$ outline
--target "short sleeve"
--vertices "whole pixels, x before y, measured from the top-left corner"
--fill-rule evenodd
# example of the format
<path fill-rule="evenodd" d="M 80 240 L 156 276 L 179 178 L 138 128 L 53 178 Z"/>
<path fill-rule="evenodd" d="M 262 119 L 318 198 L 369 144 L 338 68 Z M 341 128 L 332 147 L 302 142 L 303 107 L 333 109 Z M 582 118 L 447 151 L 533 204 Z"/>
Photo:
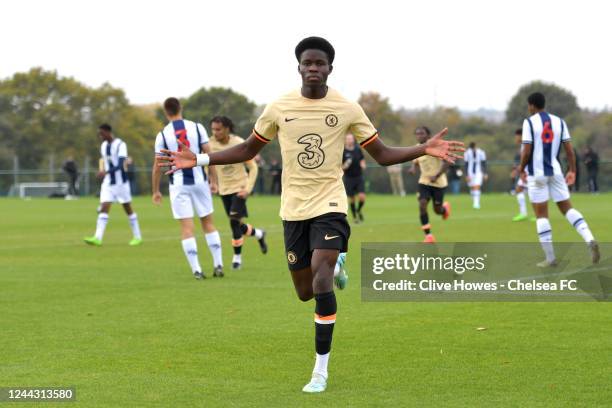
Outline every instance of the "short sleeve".
<path fill-rule="evenodd" d="M 205 144 L 209 142 L 209 138 L 206 130 L 204 126 L 200 123 L 196 123 L 196 126 L 199 133 L 200 140 L 200 144 Z"/>
<path fill-rule="evenodd" d="M 118 152 L 118 157 L 123 158 L 127 158 L 128 154 L 127 150 L 127 146 L 125 142 L 122 141 L 119 147 Z"/>
<path fill-rule="evenodd" d="M 164 143 L 163 137 L 161 133 L 161 132 L 157 134 L 155 141 L 155 154 L 158 155 L 164 155 L 161 151 L 161 149 L 165 149 L 166 147 Z"/>
<path fill-rule="evenodd" d="M 253 131 L 256 137 L 262 142 L 267 143 L 276 138 L 278 131 L 278 116 L 277 109 L 274 103 L 269 103 L 266 107 L 256 122 Z"/>
<path fill-rule="evenodd" d="M 525 119 L 523 123 L 522 132 L 522 143 L 525 144 L 533 144 L 533 137 L 531 125 L 529 121 L 529 119 Z"/>
<path fill-rule="evenodd" d="M 561 139 L 562 142 L 566 142 L 571 141 L 571 138 L 569 130 L 565 121 L 561 119 L 562 130 Z"/>
<path fill-rule="evenodd" d="M 378 132 L 369 119 L 360 105 L 356 104 L 354 106 L 354 118 L 348 128 L 362 148 L 366 146 L 377 138 L 378 138 Z"/>

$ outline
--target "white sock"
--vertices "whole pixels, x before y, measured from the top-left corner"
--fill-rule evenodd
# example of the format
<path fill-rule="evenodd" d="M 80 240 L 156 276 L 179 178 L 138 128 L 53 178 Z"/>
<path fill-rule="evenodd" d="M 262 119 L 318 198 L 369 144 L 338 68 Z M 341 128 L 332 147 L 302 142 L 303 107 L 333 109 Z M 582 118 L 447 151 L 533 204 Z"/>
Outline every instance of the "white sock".
<path fill-rule="evenodd" d="M 95 237 L 100 240 L 102 240 L 109 217 L 110 216 L 106 213 L 99 213 L 96 226 Z"/>
<path fill-rule="evenodd" d="M 578 211 L 572 208 L 566 214 L 567 219 L 573 226 L 576 230 L 582 237 L 584 241 L 588 243 L 594 240 L 594 237 L 589 228 L 581 213 Z"/>
<path fill-rule="evenodd" d="M 195 237 L 193 237 L 182 240 L 182 246 L 186 257 L 191 267 L 193 273 L 198 272 L 202 272 L 199 261 L 198 257 L 197 244 Z"/>
<path fill-rule="evenodd" d="M 255 238 L 259 240 L 260 239 L 263 237 L 263 230 L 255 228 Z"/>
<path fill-rule="evenodd" d="M 241 264 L 242 263 L 241 260 L 241 254 L 234 254 L 232 259 L 232 263 L 237 263 Z"/>
<path fill-rule="evenodd" d="M 547 218 L 538 218 L 536 222 L 537 229 L 539 240 L 544 251 L 548 262 L 554 262 L 555 258 L 554 250 L 552 242 L 552 231 L 550 223 Z"/>
<path fill-rule="evenodd" d="M 204 235 L 205 236 L 208 246 L 213 258 L 213 264 L 215 267 L 219 266 L 223 266 L 222 254 L 221 241 L 218 231 L 215 231 Z"/>
<path fill-rule="evenodd" d="M 526 216 L 527 214 L 527 209 L 526 204 L 525 193 L 524 192 L 516 193 L 516 197 L 519 205 L 520 214 Z"/>
<path fill-rule="evenodd" d="M 473 195 L 473 201 L 475 206 L 480 206 L 480 194 L 481 194 L 480 190 L 474 190 Z"/>
<path fill-rule="evenodd" d="M 136 213 L 132 213 L 128 218 L 129 218 L 129 222 L 133 233 L 134 238 L 139 239 L 141 239 L 141 233 L 138 221 L 137 215 Z"/>
<path fill-rule="evenodd" d="M 328 352 L 327 354 L 321 355 L 316 353 L 316 358 L 315 365 L 312 373 L 316 373 L 322 376 L 326 379 L 328 378 L 328 373 L 327 369 L 330 353 Z"/>

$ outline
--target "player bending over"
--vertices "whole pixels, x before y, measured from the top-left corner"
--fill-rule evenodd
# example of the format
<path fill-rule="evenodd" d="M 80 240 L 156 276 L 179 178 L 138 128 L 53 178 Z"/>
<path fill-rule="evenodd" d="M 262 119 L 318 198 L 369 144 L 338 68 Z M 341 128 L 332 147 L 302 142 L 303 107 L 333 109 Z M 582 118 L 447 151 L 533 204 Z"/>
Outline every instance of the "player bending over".
<path fill-rule="evenodd" d="M 334 269 L 340 252 L 346 252 L 351 228 L 346 220 L 347 201 L 342 179 L 342 153 L 346 133 L 350 132 L 377 162 L 383 165 L 405 162 L 427 154 L 453 162 L 462 150 L 462 143 L 442 140 L 446 129 L 428 140 L 426 144 L 412 147 L 388 147 L 379 138 L 376 130 L 359 105 L 346 99 L 337 91 L 327 86 L 327 77 L 332 71 L 335 52 L 329 41 L 318 37 L 310 37 L 300 41 L 295 50 L 302 86 L 267 105 L 254 127 L 252 134 L 245 142 L 221 152 L 197 155 L 190 151 L 164 151 L 170 156 L 159 159 L 180 169 L 190 168 L 201 165 L 240 163 L 251 159 L 274 138 L 278 138 L 281 150 L 283 165 L 282 191 L 280 215 L 283 221 L 287 262 L 298 297 L 302 302 L 315 298 L 315 339 L 316 359 L 311 381 L 303 387 L 303 392 L 321 392 L 326 389 L 328 376 L 328 363 L 337 308 L 333 285 Z"/>
<path fill-rule="evenodd" d="M 538 266 L 543 267 L 556 266 L 556 260 L 552 243 L 552 229 L 548 217 L 548 201 L 551 197 L 568 221 L 582 237 L 590 249 L 593 263 L 597 263 L 600 257 L 599 248 L 582 214 L 572 207 L 568 185 L 575 183 L 576 160 L 572 146 L 569 130 L 564 120 L 545 111 L 545 96 L 537 92 L 530 95 L 527 100 L 530 117 L 524 120 L 522 131 L 522 141 L 523 145 L 519 173 L 527 183 L 529 199 L 532 203 L 536 217 L 537 233 L 546 257 Z M 558 160 L 558 155 L 562 143 L 570 166 L 564 179 L 561 166 Z"/>
<path fill-rule="evenodd" d="M 128 156 L 126 143 L 120 139 L 113 136 L 111 125 L 103 124 L 98 127 L 98 135 L 102 142 L 100 151 L 101 155 L 101 163 L 102 167 L 98 173 L 98 177 L 103 178 L 100 194 L 100 205 L 96 228 L 94 236 L 84 238 L 85 242 L 90 245 L 101 246 L 106 226 L 108 222 L 110 209 L 113 202 L 117 202 L 121 203 L 128 217 L 133 236 L 129 243 L 130 247 L 142 244 L 142 238 L 137 215 L 133 210 L 131 204 L 131 196 L 130 185 L 125 171 L 124 162 Z"/>
<path fill-rule="evenodd" d="M 242 254 L 243 236 L 252 236 L 256 238 L 263 254 L 267 254 L 267 246 L 265 240 L 265 231 L 254 227 L 243 222 L 243 218 L 248 216 L 246 201 L 254 186 L 257 178 L 258 168 L 254 160 L 249 160 L 243 163 L 220 165 L 216 166 L 220 194 L 226 213 L 229 217 L 232 234 L 232 245 L 234 252 L 232 263 L 232 269 L 240 269 L 242 262 Z M 223 116 L 215 116 L 210 122 L 213 137 L 210 141 L 210 152 L 219 152 L 244 142 L 242 138 L 233 134 L 234 126 L 230 118 Z"/>
<path fill-rule="evenodd" d="M 440 215 L 444 221 L 450 216 L 451 208 L 449 202 L 444 202 L 444 195 L 447 184 L 446 172 L 449 164 L 440 158 L 426 155 L 415 159 L 410 169 L 410 173 L 415 174 L 417 166 L 420 170 L 420 176 L 418 182 L 418 198 L 421 227 L 425 235 L 424 243 L 436 243 L 435 238 L 431 231 L 427 207 L 430 199 L 433 199 L 433 208 L 435 213 Z M 419 144 L 424 144 L 431 136 L 431 130 L 425 126 L 420 126 L 415 131 L 415 135 Z"/>
<path fill-rule="evenodd" d="M 172 211 L 174 218 L 178 220 L 181 227 L 182 247 L 195 279 L 207 278 L 199 262 L 197 244 L 194 234 L 194 209 L 198 216 L 210 251 L 213 259 L 213 277 L 223 277 L 223 267 L 222 252 L 220 236 L 213 223 L 212 215 L 213 211 L 213 204 L 211 194 L 211 188 L 216 193 L 216 173 L 214 167 L 209 167 L 210 179 L 210 186 L 203 168 L 198 167 L 179 170 L 169 176 L 169 192 Z M 200 124 L 182 118 L 182 110 L 179 100 L 175 98 L 167 98 L 163 106 L 166 117 L 169 122 L 163 130 L 158 133 L 155 142 L 155 162 L 152 172 L 152 202 L 158 206 L 163 198 L 160 189 L 160 170 L 157 164 L 164 149 L 183 150 L 197 153 L 209 151 L 208 138 L 205 128 Z"/>

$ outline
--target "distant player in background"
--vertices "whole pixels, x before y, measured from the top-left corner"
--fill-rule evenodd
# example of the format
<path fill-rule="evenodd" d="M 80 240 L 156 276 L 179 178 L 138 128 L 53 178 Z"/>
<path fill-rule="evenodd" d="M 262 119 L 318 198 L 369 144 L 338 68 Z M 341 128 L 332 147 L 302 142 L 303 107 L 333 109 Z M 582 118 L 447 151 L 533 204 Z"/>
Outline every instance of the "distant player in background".
<path fill-rule="evenodd" d="M 221 242 L 220 236 L 212 221 L 213 205 L 211 191 L 216 192 L 216 172 L 214 167 L 209 167 L 210 179 L 210 187 L 206 174 L 200 165 L 194 168 L 179 170 L 170 176 L 169 195 L 174 218 L 178 220 L 181 227 L 182 247 L 195 279 L 207 278 L 200 265 L 198 256 L 197 243 L 194 233 L 194 209 L 200 221 L 208 246 L 213 258 L 213 277 L 223 277 L 223 266 Z M 166 117 L 169 122 L 163 130 L 157 134 L 155 142 L 155 162 L 152 172 L 152 199 L 154 204 L 159 205 L 162 199 L 160 188 L 161 171 L 157 165 L 162 149 L 180 150 L 178 140 L 194 153 L 209 152 L 207 130 L 200 124 L 182 118 L 182 110 L 179 100 L 175 98 L 167 98 L 163 106 Z"/>
<path fill-rule="evenodd" d="M 470 188 L 471 195 L 473 200 L 473 209 L 480 209 L 481 186 L 488 178 L 486 171 L 486 153 L 481 149 L 476 147 L 476 142 L 471 142 L 464 155 L 466 178 L 467 183 Z"/>
<path fill-rule="evenodd" d="M 562 119 L 545 111 L 545 98 L 543 94 L 537 92 L 530 95 L 527 100 L 530 117 L 524 120 L 522 131 L 522 140 L 523 146 L 519 171 L 523 179 L 527 181 L 528 193 L 537 218 L 537 230 L 540 242 L 547 258 L 537 265 L 541 267 L 549 267 L 557 265 L 552 242 L 552 229 L 548 217 L 548 201 L 551 197 L 556 203 L 560 211 L 586 242 L 591 252 L 592 262 L 597 263 L 600 258 L 599 247 L 584 218 L 580 212 L 572 208 L 568 186 L 574 184 L 576 163 L 568 127 Z M 564 178 L 558 158 L 561 145 L 563 145 L 568 160 L 569 170 Z"/>
<path fill-rule="evenodd" d="M 354 223 L 359 223 L 364 221 L 362 210 L 365 203 L 365 182 L 363 172 L 366 167 L 365 158 L 359 146 L 356 145 L 354 136 L 350 133 L 346 135 L 345 146 L 343 152 L 343 161 L 342 168 L 344 172 L 343 180 L 347 196 L 349 197 L 350 207 Z M 354 199 L 357 195 L 358 202 Z"/>
<path fill-rule="evenodd" d="M 252 236 L 256 238 L 263 254 L 267 254 L 267 246 L 265 240 L 265 231 L 244 223 L 243 218 L 248 216 L 246 204 L 247 197 L 252 191 L 258 176 L 258 167 L 254 160 L 249 160 L 243 163 L 219 165 L 215 166 L 217 172 L 219 188 L 219 193 L 222 199 L 225 210 L 229 218 L 232 232 L 232 245 L 234 252 L 232 263 L 232 269 L 239 269 L 242 264 L 242 254 L 243 236 Z M 210 152 L 218 152 L 239 144 L 243 143 L 244 139 L 234 134 L 234 125 L 230 118 L 223 116 L 215 116 L 210 122 L 213 137 L 210 141 Z"/>
<path fill-rule="evenodd" d="M 418 182 L 418 198 L 421 227 L 425 235 L 424 243 L 435 243 L 436 239 L 431 232 L 431 227 L 427 207 L 430 200 L 433 200 L 433 208 L 435 213 L 441 216 L 444 221 L 449 218 L 451 209 L 449 203 L 444 201 L 444 193 L 447 186 L 447 179 L 446 174 L 448 167 L 448 163 L 442 159 L 428 155 L 424 155 L 412 161 L 412 166 L 409 171 L 414 175 L 416 172 L 416 168 L 420 168 L 420 176 Z M 431 130 L 425 126 L 420 126 L 415 131 L 415 135 L 419 144 L 424 144 L 431 136 Z"/>
<path fill-rule="evenodd" d="M 131 206 L 131 193 L 129 183 L 125 171 L 124 162 L 127 157 L 127 146 L 125 142 L 120 139 L 113 136 L 111 125 L 103 124 L 98 127 L 98 135 L 102 142 L 100 151 L 101 155 L 101 168 L 98 174 L 98 178 L 103 178 L 100 194 L 100 205 L 98 215 L 96 230 L 94 236 L 88 237 L 83 240 L 88 244 L 97 246 L 101 246 L 106 226 L 108 222 L 110 209 L 113 202 L 118 202 L 122 204 L 125 211 L 128 216 L 130 225 L 134 236 L 128 245 L 135 246 L 142 243 L 142 238 L 137 216 Z"/>
<path fill-rule="evenodd" d="M 515 134 L 515 143 L 518 149 L 514 159 L 514 165 L 510 176 L 515 180 L 515 194 L 519 207 L 519 213 L 511 220 L 515 222 L 526 220 L 528 216 L 525 191 L 526 183 L 520 176 L 519 170 L 521 158 L 521 151 L 522 129 L 516 129 Z"/>

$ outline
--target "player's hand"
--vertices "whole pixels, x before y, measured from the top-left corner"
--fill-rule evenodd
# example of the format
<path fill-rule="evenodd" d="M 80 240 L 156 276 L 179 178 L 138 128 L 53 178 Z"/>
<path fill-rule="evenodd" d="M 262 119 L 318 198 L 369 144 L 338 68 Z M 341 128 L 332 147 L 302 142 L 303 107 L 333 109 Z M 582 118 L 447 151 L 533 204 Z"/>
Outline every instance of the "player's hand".
<path fill-rule="evenodd" d="M 430 176 L 430 181 L 432 182 L 436 182 L 439 177 L 440 176 Z"/>
<path fill-rule="evenodd" d="M 466 182 L 469 183 L 471 182 L 471 177 L 467 176 L 466 177 Z"/>
<path fill-rule="evenodd" d="M 576 176 L 574 171 L 568 171 L 565 178 L 567 185 L 570 186 L 574 185 Z"/>
<path fill-rule="evenodd" d="M 245 199 L 247 198 L 249 194 L 248 191 L 243 189 L 237 193 L 237 196 L 243 199 Z"/>
<path fill-rule="evenodd" d="M 214 194 L 218 193 L 219 189 L 218 188 L 218 184 L 215 182 L 211 182 L 210 185 L 210 189 L 212 194 Z"/>
<path fill-rule="evenodd" d="M 525 183 L 527 183 L 527 173 L 524 171 L 520 173 L 520 176 L 519 174 L 521 180 Z"/>
<path fill-rule="evenodd" d="M 465 152 L 464 143 L 459 141 L 447 141 L 442 138 L 448 133 L 448 128 L 444 128 L 443 130 L 432 137 L 425 143 L 425 153 L 431 156 L 440 158 L 452 164 L 458 159 L 463 157 L 457 153 Z"/>
<path fill-rule="evenodd" d="M 158 205 L 160 205 L 162 201 L 162 193 L 158 191 L 152 194 L 152 200 L 153 204 Z"/>
<path fill-rule="evenodd" d="M 512 178 L 516 178 L 517 174 L 517 170 L 515 169 L 513 169 L 510 174 L 511 179 Z"/>
<path fill-rule="evenodd" d="M 484 174 L 483 176 L 483 180 L 486 181 L 488 180 L 488 174 Z"/>
<path fill-rule="evenodd" d="M 105 171 L 98 171 L 96 175 L 97 178 L 99 179 L 103 179 L 105 177 L 106 173 Z"/>
<path fill-rule="evenodd" d="M 158 156 L 158 167 L 172 167 L 164 174 L 168 175 L 173 173 L 180 169 L 192 168 L 197 166 L 196 156 L 186 145 L 179 141 L 177 141 L 179 146 L 179 151 L 172 151 L 165 149 L 161 149 L 161 152 L 168 156 Z"/>

